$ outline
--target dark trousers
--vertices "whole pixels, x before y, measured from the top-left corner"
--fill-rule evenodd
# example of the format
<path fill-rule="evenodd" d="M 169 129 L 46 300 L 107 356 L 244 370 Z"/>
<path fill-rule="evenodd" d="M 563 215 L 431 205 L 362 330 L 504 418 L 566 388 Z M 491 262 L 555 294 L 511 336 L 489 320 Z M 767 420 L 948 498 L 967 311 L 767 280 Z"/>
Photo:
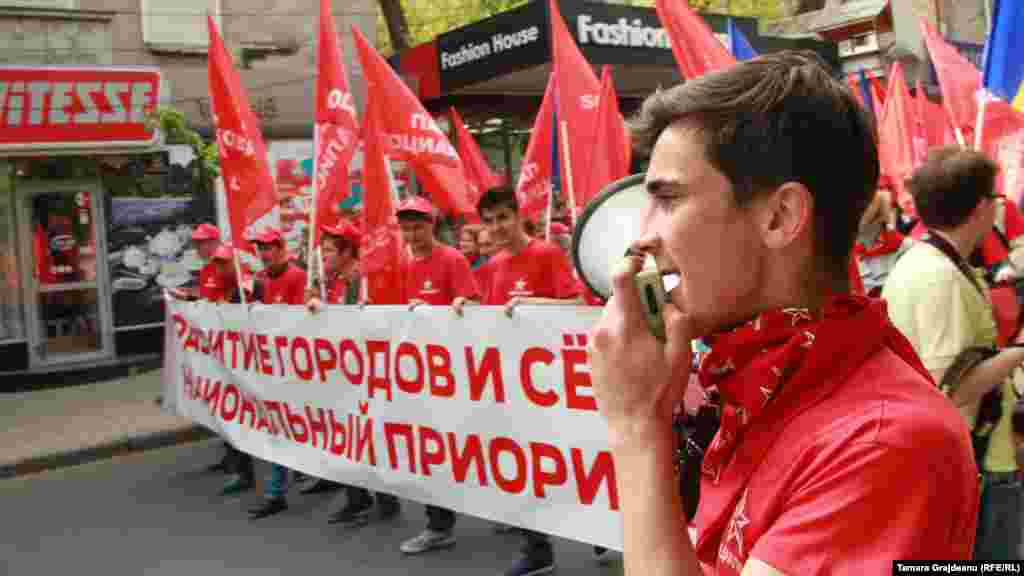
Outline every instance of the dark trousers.
<path fill-rule="evenodd" d="M 437 532 L 452 532 L 456 521 L 456 514 L 451 510 L 429 505 L 425 508 L 428 519 L 427 529 Z"/>
<path fill-rule="evenodd" d="M 369 490 L 361 487 L 353 486 L 346 486 L 345 489 L 348 506 L 372 506 L 374 499 Z M 394 507 L 398 507 L 398 498 L 392 495 L 383 493 L 376 493 L 376 500 L 378 507 L 385 508 Z"/>
<path fill-rule="evenodd" d="M 552 562 L 554 558 L 553 550 L 549 535 L 524 529 L 521 532 L 523 536 L 523 542 L 522 551 L 524 555 L 534 560 L 541 562 Z"/>
<path fill-rule="evenodd" d="M 254 465 L 252 456 L 235 448 L 229 444 L 226 444 L 227 453 L 225 457 L 228 471 L 241 476 L 245 479 L 252 481 L 254 476 Z"/>
<path fill-rule="evenodd" d="M 1016 473 L 995 473 L 985 472 L 976 536 L 974 559 L 981 561 L 1011 561 L 1020 559 L 1019 548 L 1022 529 L 1021 514 L 1021 481 Z"/>

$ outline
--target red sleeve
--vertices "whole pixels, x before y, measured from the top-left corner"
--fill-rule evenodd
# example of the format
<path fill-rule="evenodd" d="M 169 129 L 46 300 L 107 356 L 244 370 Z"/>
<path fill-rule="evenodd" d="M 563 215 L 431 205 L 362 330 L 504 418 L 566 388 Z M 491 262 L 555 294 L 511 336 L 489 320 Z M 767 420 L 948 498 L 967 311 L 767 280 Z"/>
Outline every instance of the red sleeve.
<path fill-rule="evenodd" d="M 458 252 L 454 252 L 451 264 L 451 279 L 453 283 L 453 298 L 462 297 L 479 301 L 482 295 L 478 284 L 471 269 L 468 261 L 465 256 Z"/>
<path fill-rule="evenodd" d="M 549 253 L 554 292 L 555 292 L 554 298 L 566 300 L 578 298 L 582 292 L 580 283 L 573 273 L 568 257 L 557 247 L 553 246 Z"/>
<path fill-rule="evenodd" d="M 970 558 L 973 546 L 978 497 L 976 478 L 962 472 L 963 468 L 939 461 L 948 457 L 948 451 L 922 449 L 902 449 L 871 442 L 864 442 L 796 462 L 797 478 L 775 521 L 756 541 L 749 555 L 787 574 L 889 574 L 894 560 L 941 560 Z M 922 482 L 922 475 L 931 477 Z"/>
<path fill-rule="evenodd" d="M 1005 204 L 1005 229 L 1008 242 L 1012 241 L 1020 236 L 1024 235 L 1024 219 L 1017 204 L 1011 200 L 1006 199 Z"/>
<path fill-rule="evenodd" d="M 288 297 L 286 302 L 291 305 L 305 305 L 305 288 L 307 277 L 306 272 L 300 268 L 296 267 L 294 276 Z"/>

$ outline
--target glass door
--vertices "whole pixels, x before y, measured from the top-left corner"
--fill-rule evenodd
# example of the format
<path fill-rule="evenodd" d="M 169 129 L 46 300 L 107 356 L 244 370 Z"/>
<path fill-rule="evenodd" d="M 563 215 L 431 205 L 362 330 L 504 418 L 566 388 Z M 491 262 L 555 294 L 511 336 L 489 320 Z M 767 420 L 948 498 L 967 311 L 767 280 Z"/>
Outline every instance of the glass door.
<path fill-rule="evenodd" d="M 109 301 L 105 279 L 105 253 L 100 223 L 102 215 L 101 188 L 95 181 L 78 184 L 64 183 L 20 183 L 17 195 L 23 203 L 21 243 L 27 292 L 28 331 L 31 365 L 38 366 L 96 361 L 113 355 L 112 333 L 110 328 Z"/>

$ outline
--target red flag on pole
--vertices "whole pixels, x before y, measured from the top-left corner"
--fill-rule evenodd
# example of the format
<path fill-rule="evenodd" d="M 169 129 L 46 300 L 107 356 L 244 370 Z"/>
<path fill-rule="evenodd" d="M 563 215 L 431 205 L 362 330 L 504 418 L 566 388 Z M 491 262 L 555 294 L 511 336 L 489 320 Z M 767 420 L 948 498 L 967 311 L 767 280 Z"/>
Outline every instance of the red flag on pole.
<path fill-rule="evenodd" d="M 954 129 L 959 132 L 958 139 L 963 144 L 973 141 L 973 128 L 976 121 L 978 107 L 975 97 L 982 85 L 982 73 L 957 52 L 955 48 L 946 43 L 939 33 L 926 19 L 922 18 L 921 24 L 926 44 L 936 71 L 943 95 L 943 104 L 949 116 Z"/>
<path fill-rule="evenodd" d="M 579 188 L 587 193 L 584 204 L 597 195 L 606 185 L 629 175 L 631 156 L 631 139 L 620 111 L 614 83 L 609 65 L 602 68 L 600 100 L 594 136 L 591 146 L 590 170 L 584 171 L 584 180 Z"/>
<path fill-rule="evenodd" d="M 236 248 L 249 249 L 246 228 L 274 209 L 277 204 L 276 193 L 259 124 L 249 105 L 248 97 L 213 19 L 208 16 L 208 24 L 210 40 L 208 70 L 214 125 L 216 131 L 222 178 L 224 183 L 233 243 Z"/>
<path fill-rule="evenodd" d="M 487 190 L 502 185 L 505 181 L 504 176 L 494 173 L 487 162 L 486 158 L 476 142 L 473 136 L 466 127 L 461 117 L 453 106 L 450 111 L 451 115 L 451 121 L 455 136 L 457 150 L 464 166 L 465 178 L 469 187 L 468 201 L 475 207 L 483 193 Z"/>
<path fill-rule="evenodd" d="M 982 135 L 981 150 L 1000 165 L 1000 172 L 997 182 L 997 189 L 1019 205 L 1024 196 L 1022 192 L 1024 188 L 1024 157 L 1024 114 L 1014 109 L 1011 104 L 1003 100 L 991 99 L 986 104 L 984 112 L 984 129 Z"/>
<path fill-rule="evenodd" d="M 310 219 L 314 234 L 314 246 L 320 242 L 320 224 L 335 226 L 341 217 L 337 205 L 349 195 L 348 167 L 358 145 L 358 132 L 359 128 L 353 96 L 349 89 L 342 51 L 338 38 L 330 0 L 320 0 L 319 50 L 318 55 L 319 72 L 316 89 L 314 179 L 314 216 Z"/>
<path fill-rule="evenodd" d="M 568 30 L 554 0 L 549 0 L 549 5 L 552 41 L 553 69 L 556 79 L 556 101 L 562 149 L 560 153 L 562 178 L 562 188 L 574 202 L 577 208 L 582 207 L 596 192 L 587 188 L 587 172 L 592 169 L 591 154 L 594 142 L 601 85 L 589 62 L 585 59 Z"/>
<path fill-rule="evenodd" d="M 444 211 L 466 214 L 476 211 L 468 199 L 463 164 L 457 152 L 436 122 L 409 88 L 369 43 L 354 25 L 352 29 L 368 88 L 368 99 L 380 107 L 381 113 L 377 126 L 382 138 L 381 144 L 391 159 L 408 161 L 431 194 L 435 203 Z"/>
<path fill-rule="evenodd" d="M 915 104 L 913 116 L 914 122 L 913 144 L 914 156 L 914 166 L 915 168 L 923 164 L 930 146 L 929 137 L 927 126 L 928 116 L 928 110 L 927 105 L 930 103 L 925 95 L 923 86 L 919 78 L 916 82 L 916 90 L 914 100 Z"/>
<path fill-rule="evenodd" d="M 692 79 L 714 70 L 727 67 L 736 63 L 736 59 L 723 44 L 715 36 L 705 21 L 682 0 L 655 0 L 655 6 L 658 16 L 669 35 L 674 56 L 684 78 Z"/>
<path fill-rule="evenodd" d="M 555 76 L 551 73 L 542 102 L 533 126 L 530 137 L 522 162 L 516 192 L 521 214 L 529 219 L 534 220 L 548 207 L 552 190 L 552 147 L 554 143 L 553 125 L 555 90 Z"/>
<path fill-rule="evenodd" d="M 363 185 L 364 189 L 363 208 L 363 229 L 362 248 L 360 256 L 362 269 L 366 276 L 369 301 L 374 304 L 403 304 L 401 269 L 401 240 L 395 208 L 395 195 L 389 161 L 385 153 L 385 147 L 381 141 L 386 135 L 378 129 L 381 103 L 370 100 L 366 112 L 362 135 L 364 143 Z"/>
<path fill-rule="evenodd" d="M 900 63 L 896 62 L 892 67 L 890 75 L 886 101 L 881 120 L 878 127 L 879 137 L 879 154 L 882 174 L 890 178 L 896 192 L 896 198 L 900 206 L 909 214 L 915 213 L 913 202 L 904 186 L 904 180 L 909 177 L 915 167 L 915 158 L 913 137 L 914 131 L 914 120 L 912 104 Z"/>

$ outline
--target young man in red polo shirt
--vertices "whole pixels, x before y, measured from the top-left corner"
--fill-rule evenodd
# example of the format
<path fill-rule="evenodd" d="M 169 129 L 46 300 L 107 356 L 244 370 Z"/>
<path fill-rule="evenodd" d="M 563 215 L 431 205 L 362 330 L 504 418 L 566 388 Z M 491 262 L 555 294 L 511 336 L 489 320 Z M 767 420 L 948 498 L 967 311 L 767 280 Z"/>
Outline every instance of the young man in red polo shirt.
<path fill-rule="evenodd" d="M 406 252 L 402 270 L 404 279 L 403 292 L 406 301 L 412 309 L 420 305 L 452 306 L 456 314 L 460 314 L 467 303 L 480 301 L 481 296 L 469 263 L 465 256 L 456 249 L 437 241 L 434 236 L 434 206 L 423 197 L 411 197 L 399 205 L 396 212 Z M 452 546 L 456 542 L 452 532 L 456 519 L 455 513 L 448 509 L 427 505 L 426 512 L 428 520 L 427 528 L 418 535 L 403 542 L 399 549 L 406 554 L 418 554 L 429 550 Z"/>
<path fill-rule="evenodd" d="M 940 393 L 906 338 L 889 322 L 884 301 L 850 296 L 848 264 L 860 217 L 875 191 L 880 166 L 872 124 L 849 90 L 834 78 L 818 57 L 808 52 L 778 52 L 749 60 L 649 96 L 633 126 L 638 142 L 652 151 L 645 185 L 651 201 L 640 236 L 613 276 L 614 293 L 590 335 L 591 376 L 599 408 L 607 423 L 623 520 L 625 574 L 649 576 L 692 574 L 746 575 L 890 574 L 895 560 L 970 559 L 979 500 L 979 484 L 968 430 L 955 407 Z M 689 452 L 672 430 L 672 419 L 690 373 L 692 340 L 702 337 L 711 347 L 698 368 L 702 386 L 719 394 L 720 425 L 696 469 L 701 481 L 695 543 L 690 540 L 676 468 L 678 451 Z M 662 272 L 680 274 L 663 310 L 666 340 L 658 339 L 647 326 L 634 279 L 649 254 Z M 821 155 L 822 142 L 828 142 L 830 162 Z"/>
<path fill-rule="evenodd" d="M 487 190 L 478 202 L 478 212 L 482 222 L 496 244 L 503 247 L 485 266 L 488 282 L 484 305 L 504 306 L 506 315 L 512 316 L 515 306 L 533 304 L 583 304 L 581 285 L 573 274 L 568 257 L 558 245 L 527 235 L 514 189 L 506 186 Z M 506 576 L 530 576 L 548 573 L 554 569 L 554 554 L 548 535 L 523 529 L 523 556 L 506 572 Z M 604 551 L 596 550 L 600 558 Z"/>
<path fill-rule="evenodd" d="M 224 297 L 226 289 L 213 261 L 213 256 L 220 243 L 220 232 L 217 227 L 207 223 L 202 223 L 193 230 L 191 237 L 199 257 L 205 263 L 199 272 L 198 286 L 191 288 L 174 288 L 169 290 L 170 294 L 177 298 L 187 300 L 202 299 L 212 301 L 219 301 Z"/>
<path fill-rule="evenodd" d="M 252 239 L 264 267 L 257 277 L 262 289 L 262 303 L 269 305 L 279 304 L 292 305 L 303 305 L 306 285 L 306 272 L 291 263 L 284 236 L 277 228 L 270 228 L 258 234 Z M 250 518 L 257 519 L 276 514 L 288 508 L 286 497 L 289 471 L 286 467 L 273 463 L 271 477 L 265 489 L 265 500 L 261 505 L 249 510 Z"/>

